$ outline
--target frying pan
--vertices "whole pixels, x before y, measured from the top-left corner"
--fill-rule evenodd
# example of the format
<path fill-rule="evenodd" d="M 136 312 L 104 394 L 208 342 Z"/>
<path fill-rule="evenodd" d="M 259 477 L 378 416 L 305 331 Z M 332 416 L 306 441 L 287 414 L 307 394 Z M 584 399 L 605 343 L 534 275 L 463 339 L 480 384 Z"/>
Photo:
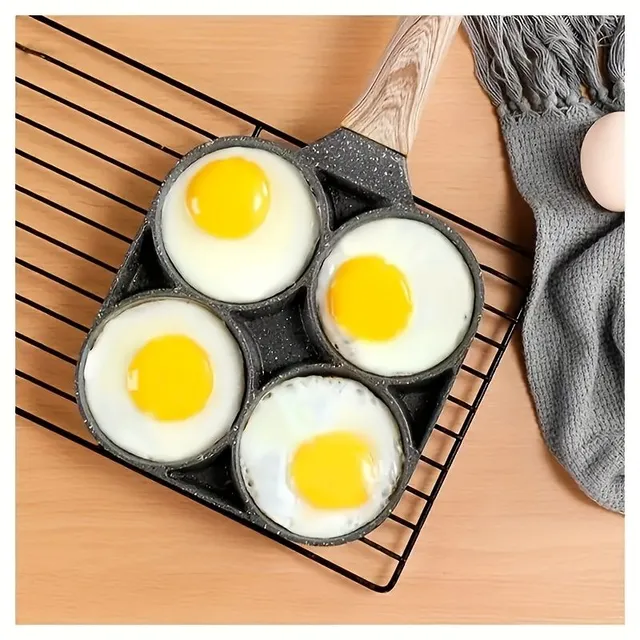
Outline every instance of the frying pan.
<path fill-rule="evenodd" d="M 76 391 L 79 407 L 87 426 L 101 445 L 116 456 L 220 508 L 256 528 L 262 528 L 294 542 L 321 545 L 341 544 L 362 537 L 386 519 L 399 501 L 442 408 L 476 330 L 483 303 L 483 286 L 478 263 L 462 238 L 439 219 L 415 208 L 408 178 L 407 155 L 416 134 L 420 113 L 441 61 L 460 23 L 459 17 L 418 16 L 402 18 L 368 87 L 337 130 L 295 153 L 268 141 L 247 137 L 226 137 L 198 146 L 183 157 L 169 173 L 154 198 L 144 222 L 130 248 L 82 348 L 76 372 Z M 401 432 L 405 463 L 400 480 L 383 511 L 371 522 L 347 535 L 329 539 L 304 538 L 283 529 L 259 511 L 245 486 L 239 467 L 239 441 L 251 410 L 268 389 L 292 375 L 340 375 L 360 381 L 385 402 L 395 416 Z M 168 296 L 187 298 L 210 309 L 224 321 L 239 341 L 245 360 L 245 395 L 242 409 L 228 434 L 200 455 L 171 464 L 163 464 L 136 457 L 111 442 L 94 419 L 87 402 L 83 373 L 87 355 L 108 319 L 134 305 Z M 465 336 L 453 353 L 436 367 L 416 375 L 385 378 L 364 372 L 343 359 L 326 339 L 310 301 L 320 263 L 342 230 L 382 217 L 417 219 L 438 229 L 456 246 L 469 267 L 475 291 L 473 316 Z M 259 147 L 282 156 L 300 171 L 315 198 L 321 229 L 319 243 L 303 275 L 291 286 L 268 300 L 246 304 L 233 304 L 207 299 L 184 280 L 167 255 L 161 232 L 162 205 L 168 190 L 185 168 L 214 150 L 232 146 Z"/>

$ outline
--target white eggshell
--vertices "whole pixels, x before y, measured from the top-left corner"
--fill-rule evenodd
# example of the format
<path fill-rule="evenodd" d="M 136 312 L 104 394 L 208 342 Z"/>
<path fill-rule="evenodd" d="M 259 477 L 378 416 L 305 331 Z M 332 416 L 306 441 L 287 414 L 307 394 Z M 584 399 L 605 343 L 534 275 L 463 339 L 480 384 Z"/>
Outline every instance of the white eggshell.
<path fill-rule="evenodd" d="M 625 112 L 614 112 L 604 116 L 594 123 L 588 131 L 583 142 L 581 152 L 581 170 L 586 187 L 594 199 L 604 208 L 613 212 L 623 212 L 625 208 L 624 134 L 625 128 Z"/>

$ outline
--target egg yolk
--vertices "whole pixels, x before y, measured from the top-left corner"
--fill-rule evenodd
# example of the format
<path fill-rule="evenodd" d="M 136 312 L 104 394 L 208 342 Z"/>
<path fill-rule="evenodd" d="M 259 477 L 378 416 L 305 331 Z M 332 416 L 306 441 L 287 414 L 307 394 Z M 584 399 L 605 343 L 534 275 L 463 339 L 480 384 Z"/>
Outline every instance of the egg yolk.
<path fill-rule="evenodd" d="M 225 239 L 238 239 L 250 235 L 264 222 L 270 207 L 271 196 L 269 183 L 265 172 L 255 163 L 240 157 L 231 157 L 211 162 L 202 167 L 191 179 L 186 189 L 186 203 L 188 211 L 199 228 L 216 238 Z"/>
<path fill-rule="evenodd" d="M 336 431 L 322 434 L 302 443 L 295 452 L 291 461 L 289 471 L 297 492 L 309 505 L 319 509 L 345 509 L 359 507 L 366 503 L 369 497 L 368 488 L 373 478 L 374 456 L 368 442 L 356 434 L 349 431 Z"/>
<path fill-rule="evenodd" d="M 349 259 L 340 265 L 333 277 L 327 295 L 327 301 L 329 312 L 338 325 L 352 337 L 370 341 L 384 341 L 392 339 L 406 328 L 412 312 L 412 304 L 410 290 L 404 274 L 396 267 L 377 255 L 367 255 Z"/>
<path fill-rule="evenodd" d="M 178 421 L 185 420 L 199 413 L 205 406 L 214 386 L 214 372 L 206 352 L 192 339 L 183 335 L 165 335 L 151 340 L 138 350 L 130 362 L 127 372 L 127 389 L 132 400 L 139 410 L 159 421 Z"/>

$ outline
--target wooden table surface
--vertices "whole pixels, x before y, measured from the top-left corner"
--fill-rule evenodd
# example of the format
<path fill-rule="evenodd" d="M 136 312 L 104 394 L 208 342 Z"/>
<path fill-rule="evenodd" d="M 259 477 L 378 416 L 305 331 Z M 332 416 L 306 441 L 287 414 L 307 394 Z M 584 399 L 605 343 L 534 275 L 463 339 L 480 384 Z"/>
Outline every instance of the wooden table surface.
<path fill-rule="evenodd" d="M 390 623 L 623 622 L 624 520 L 589 501 L 550 455 L 540 436 L 526 382 L 520 342 L 516 336 L 498 369 L 397 587 L 386 596 L 372 593 L 216 513 L 19 418 L 17 424 L 17 621 L 24 623 Z M 334 129 L 358 96 L 395 26 L 391 17 L 262 17 L 258 18 L 76 17 L 61 22 L 309 142 Z M 493 109 L 475 80 L 467 39 L 459 32 L 430 97 L 409 162 L 413 188 L 419 196 L 529 248 L 533 243 L 533 217 L 513 186 Z M 37 272 L 38 267 L 100 297 L 107 291 L 112 273 L 39 236 L 43 233 L 116 268 L 124 255 L 127 244 L 20 192 L 17 196 L 17 256 L 27 262 L 16 266 L 17 292 L 25 298 L 86 325 L 91 323 L 99 303 Z M 175 160 L 22 85 L 17 87 L 17 112 L 31 120 L 17 122 L 17 147 L 145 208 L 156 186 L 68 145 L 32 124 L 40 123 L 160 179 Z M 216 134 L 250 133 L 248 126 L 160 84 L 28 18 L 17 18 L 17 41 L 63 60 Z M 203 140 L 204 136 L 153 114 L 34 56 L 16 51 L 17 75 L 182 153 Z M 74 361 L 84 333 L 28 304 L 17 302 L 17 330 L 27 338 L 17 340 L 17 369 L 68 393 L 72 391 L 73 366 L 34 345 L 44 344 Z M 17 157 L 17 183 L 129 237 L 135 233 L 141 216 L 23 157 Z M 79 433 L 83 432 L 75 405 L 23 377 L 17 380 L 17 403 L 29 412 Z M 471 234 L 465 235 L 482 261 L 526 280 L 532 264 Z M 513 288 L 487 283 L 489 300 L 504 309 L 518 306 Z M 342 550 L 359 568 L 382 573 L 350 545 Z M 479 346 L 470 356 L 478 367 L 487 367 L 487 351 Z M 473 393 L 473 380 L 455 383 L 460 398 Z M 486 315 L 483 331 L 490 335 L 502 329 Z M 436 437 L 429 455 L 443 455 Z M 455 407 L 442 420 L 456 421 Z"/>

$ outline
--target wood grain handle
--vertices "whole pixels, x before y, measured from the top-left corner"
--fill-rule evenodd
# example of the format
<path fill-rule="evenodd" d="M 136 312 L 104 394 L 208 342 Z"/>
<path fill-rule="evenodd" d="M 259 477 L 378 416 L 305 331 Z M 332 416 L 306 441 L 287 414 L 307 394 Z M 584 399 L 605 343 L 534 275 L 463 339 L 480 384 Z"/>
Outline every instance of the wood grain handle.
<path fill-rule="evenodd" d="M 342 122 L 342 126 L 407 155 L 416 134 L 423 101 L 461 21 L 461 16 L 407 16 L 400 19 L 397 30 L 387 47 L 367 89 Z"/>

